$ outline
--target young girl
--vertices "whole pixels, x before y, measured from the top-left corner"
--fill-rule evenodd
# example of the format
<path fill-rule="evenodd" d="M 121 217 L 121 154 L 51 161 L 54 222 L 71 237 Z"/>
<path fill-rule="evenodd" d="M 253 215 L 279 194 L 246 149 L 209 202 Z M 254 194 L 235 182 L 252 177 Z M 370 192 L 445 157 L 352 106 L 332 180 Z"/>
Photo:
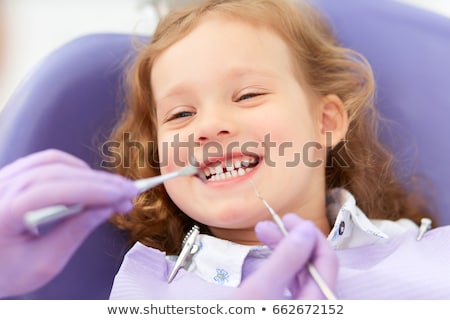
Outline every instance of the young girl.
<path fill-rule="evenodd" d="M 115 280 L 111 295 L 111 299 L 284 298 L 324 298 L 308 272 L 308 263 L 312 263 L 339 299 L 358 299 L 450 298 L 450 280 L 434 279 L 429 271 L 443 275 L 450 262 L 450 253 L 440 247 L 436 237 L 449 237 L 448 229 L 430 232 L 420 241 L 416 240 L 420 219 L 430 215 L 426 202 L 404 187 L 409 182 L 397 176 L 392 167 L 392 155 L 378 142 L 376 129 L 377 115 L 373 104 L 374 84 L 370 68 L 364 58 L 357 53 L 339 46 L 323 19 L 308 4 L 279 0 L 210 0 L 170 13 L 160 23 L 150 43 L 138 57 L 130 74 L 129 108 L 114 132 L 113 139 L 121 142 L 122 164 L 117 172 L 134 179 L 168 173 L 194 162 L 208 178 L 205 184 L 196 176 L 175 179 L 140 196 L 129 215 L 116 217 L 115 223 L 130 233 L 133 248 L 129 251 Z M 194 246 L 180 270 L 172 271 L 176 257 L 182 249 L 184 236 L 195 225 L 200 226 L 200 235 L 193 240 Z M 271 218 L 257 192 L 281 215 L 290 234 L 284 238 L 272 222 L 260 222 Z"/>

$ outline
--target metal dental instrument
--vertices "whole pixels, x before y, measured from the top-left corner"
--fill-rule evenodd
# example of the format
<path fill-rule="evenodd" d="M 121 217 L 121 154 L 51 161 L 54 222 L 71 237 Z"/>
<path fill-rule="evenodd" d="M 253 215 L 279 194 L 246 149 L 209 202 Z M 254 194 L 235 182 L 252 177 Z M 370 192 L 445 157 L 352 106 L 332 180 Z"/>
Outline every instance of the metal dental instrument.
<path fill-rule="evenodd" d="M 63 218 L 80 212 L 85 209 L 85 206 L 81 204 L 71 206 L 59 205 L 50 206 L 40 209 L 27 212 L 24 217 L 24 222 L 27 229 L 32 233 L 36 235 L 40 234 L 43 228 L 49 226 L 53 223 Z M 206 181 L 202 171 L 197 167 L 189 165 L 180 170 L 159 176 L 149 178 L 139 179 L 134 182 L 140 193 L 144 192 L 168 180 L 178 177 L 196 175 L 204 182 Z"/>
<path fill-rule="evenodd" d="M 183 241 L 183 247 L 167 279 L 168 284 L 173 280 L 179 269 L 185 266 L 192 256 L 194 254 L 198 251 L 198 247 L 195 241 L 200 232 L 199 227 L 196 224 L 186 235 Z"/>
<path fill-rule="evenodd" d="M 425 233 L 431 229 L 432 220 L 428 218 L 422 218 L 421 220 L 421 224 L 419 228 L 418 236 L 417 236 L 416 240 L 419 241 L 421 240 Z"/>
<path fill-rule="evenodd" d="M 324 295 L 328 300 L 336 300 L 336 297 L 332 291 L 328 286 L 319 273 L 312 263 L 308 263 L 307 267 L 312 277 Z M 275 211 L 259 193 L 257 190 L 256 186 L 252 180 L 250 180 L 254 189 L 256 196 L 260 199 L 271 215 L 273 219 L 285 237 L 288 235 L 288 232 L 284 225 L 284 224 L 280 217 Z"/>

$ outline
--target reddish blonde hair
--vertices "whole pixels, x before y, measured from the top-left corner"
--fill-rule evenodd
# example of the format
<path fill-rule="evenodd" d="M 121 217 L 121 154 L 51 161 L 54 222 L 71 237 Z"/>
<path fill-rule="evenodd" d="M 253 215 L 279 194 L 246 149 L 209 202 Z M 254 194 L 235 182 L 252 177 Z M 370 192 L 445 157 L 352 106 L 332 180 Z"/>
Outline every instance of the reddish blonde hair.
<path fill-rule="evenodd" d="M 326 185 L 327 189 L 342 187 L 353 193 L 359 206 L 369 218 L 390 219 L 409 218 L 417 222 L 427 211 L 421 198 L 405 188 L 404 183 L 394 172 L 392 155 L 377 139 L 378 116 L 374 106 L 374 80 L 370 66 L 360 54 L 340 46 L 323 18 L 307 3 L 301 2 L 294 4 L 288 0 L 211 0 L 200 2 L 189 7 L 171 12 L 160 22 L 150 44 L 143 47 L 129 74 L 129 85 L 128 108 L 115 129 L 111 139 L 121 142 L 118 151 L 124 147 L 124 133 L 129 134 L 129 139 L 142 142 L 143 150 L 127 150 L 122 155 L 122 164 L 117 170 L 120 174 L 134 179 L 159 175 L 157 143 L 148 144 L 157 140 L 155 109 L 150 80 L 153 62 L 162 52 L 192 31 L 206 14 L 214 14 L 268 27 L 274 31 L 288 44 L 299 81 L 303 82 L 318 96 L 336 94 L 343 102 L 349 117 L 349 129 L 345 140 L 327 152 Z M 141 195 L 137 200 L 134 210 L 128 216 L 116 216 L 113 221 L 118 227 L 129 231 L 132 242 L 138 241 L 171 254 L 177 253 L 183 236 L 194 222 L 177 208 L 162 186 Z M 336 165 L 338 157 L 346 162 L 347 166 Z M 141 159 L 144 153 L 147 159 Z"/>

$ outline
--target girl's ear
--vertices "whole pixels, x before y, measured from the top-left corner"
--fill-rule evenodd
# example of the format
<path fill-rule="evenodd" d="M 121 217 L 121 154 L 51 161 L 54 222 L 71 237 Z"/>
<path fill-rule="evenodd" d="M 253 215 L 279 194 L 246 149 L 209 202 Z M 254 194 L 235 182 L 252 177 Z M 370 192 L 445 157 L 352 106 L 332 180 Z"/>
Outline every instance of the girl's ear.
<path fill-rule="evenodd" d="M 333 147 L 345 138 L 348 128 L 348 114 L 341 99 L 337 95 L 331 94 L 321 98 L 320 109 L 319 123 L 321 142 L 322 145 L 328 147 Z"/>

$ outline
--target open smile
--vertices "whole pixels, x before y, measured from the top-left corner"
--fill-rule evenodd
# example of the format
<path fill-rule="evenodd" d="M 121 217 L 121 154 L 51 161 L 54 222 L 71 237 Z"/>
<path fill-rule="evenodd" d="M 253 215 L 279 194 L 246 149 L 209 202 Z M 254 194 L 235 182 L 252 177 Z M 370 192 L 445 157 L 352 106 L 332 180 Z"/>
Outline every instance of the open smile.
<path fill-rule="evenodd" d="M 260 161 L 260 157 L 256 156 L 242 156 L 238 159 L 233 160 L 229 159 L 226 159 L 222 161 L 218 160 L 210 163 L 209 165 L 202 169 L 207 181 L 219 181 L 231 179 L 243 176 L 252 171 L 254 167 L 258 165 Z"/>

